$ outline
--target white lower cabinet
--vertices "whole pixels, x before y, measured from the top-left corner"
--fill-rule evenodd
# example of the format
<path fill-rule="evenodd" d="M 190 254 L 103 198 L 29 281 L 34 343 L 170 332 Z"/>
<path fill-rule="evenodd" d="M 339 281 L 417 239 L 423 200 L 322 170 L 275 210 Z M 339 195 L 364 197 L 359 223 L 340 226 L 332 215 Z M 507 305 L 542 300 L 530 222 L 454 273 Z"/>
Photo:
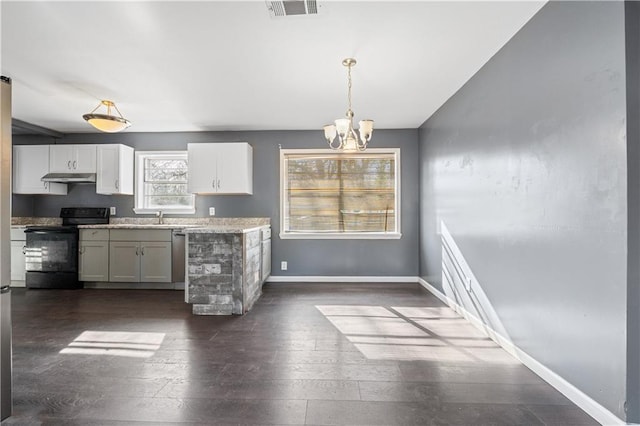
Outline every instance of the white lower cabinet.
<path fill-rule="evenodd" d="M 24 232 L 25 227 L 11 227 L 11 287 L 25 287 L 25 254 L 26 240 Z"/>
<path fill-rule="evenodd" d="M 116 282 L 137 282 L 170 283 L 172 278 L 171 261 L 171 230 L 131 230 L 119 229 L 110 231 L 109 254 L 109 281 Z"/>
<path fill-rule="evenodd" d="M 140 282 L 140 243 L 128 241 L 110 241 L 109 246 L 110 257 L 109 266 L 109 281 L 118 282 Z"/>
<path fill-rule="evenodd" d="M 80 281 L 85 281 L 104 282 L 109 281 L 109 231 L 105 229 L 80 229 L 79 245 L 78 270 Z"/>

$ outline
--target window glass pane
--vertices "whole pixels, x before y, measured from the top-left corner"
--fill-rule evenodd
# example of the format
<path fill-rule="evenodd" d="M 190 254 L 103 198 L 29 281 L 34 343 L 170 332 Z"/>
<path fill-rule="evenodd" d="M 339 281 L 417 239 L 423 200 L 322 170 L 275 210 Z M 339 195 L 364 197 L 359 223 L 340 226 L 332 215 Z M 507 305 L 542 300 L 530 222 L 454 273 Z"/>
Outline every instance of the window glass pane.
<path fill-rule="evenodd" d="M 147 158 L 145 162 L 145 175 L 144 180 L 148 182 L 151 181 L 175 181 L 186 182 L 187 178 L 187 164 L 186 160 L 181 160 L 151 159 Z"/>
<path fill-rule="evenodd" d="M 138 182 L 136 198 L 136 208 L 151 209 L 193 208 L 195 197 L 187 192 L 187 163 L 186 152 L 181 152 L 140 153 L 142 169 L 138 171 Z"/>
<path fill-rule="evenodd" d="M 396 232 L 396 218 L 395 214 L 396 196 L 395 154 L 382 154 L 322 155 L 289 154 L 285 158 L 285 176 L 287 188 L 284 198 L 284 232 L 325 233 L 364 232 Z"/>
<path fill-rule="evenodd" d="M 165 207 L 172 206 L 178 206 L 187 207 L 191 205 L 191 196 L 186 196 L 145 196 L 145 208 Z"/>
<path fill-rule="evenodd" d="M 189 195 L 187 192 L 187 184 L 155 183 L 145 183 L 144 186 L 145 195 L 152 195 L 156 196 L 161 195 Z"/>

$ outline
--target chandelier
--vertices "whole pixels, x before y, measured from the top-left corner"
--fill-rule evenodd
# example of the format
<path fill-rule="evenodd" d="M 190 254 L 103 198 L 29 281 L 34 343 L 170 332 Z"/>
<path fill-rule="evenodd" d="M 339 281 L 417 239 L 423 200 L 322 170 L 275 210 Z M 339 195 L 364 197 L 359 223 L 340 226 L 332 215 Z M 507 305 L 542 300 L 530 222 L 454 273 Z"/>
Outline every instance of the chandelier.
<path fill-rule="evenodd" d="M 323 127 L 326 140 L 331 149 L 339 150 L 352 151 L 358 150 L 363 152 L 366 148 L 372 136 L 373 128 L 373 120 L 361 120 L 359 123 L 359 135 L 356 131 L 353 126 L 352 96 L 351 91 L 352 86 L 351 69 L 356 64 L 356 60 L 352 58 L 342 60 L 342 64 L 348 68 L 348 109 L 346 113 L 346 118 L 336 119 L 334 124 L 330 124 Z"/>
<path fill-rule="evenodd" d="M 102 100 L 94 110 L 87 114 L 82 115 L 84 120 L 85 120 L 95 128 L 101 131 L 109 133 L 115 133 L 125 129 L 131 125 L 131 122 L 124 118 L 116 106 L 114 102 L 107 100 Z M 99 107 L 103 106 L 107 109 L 106 114 L 94 113 Z M 112 115 L 111 111 L 112 107 L 117 112 L 118 116 Z"/>

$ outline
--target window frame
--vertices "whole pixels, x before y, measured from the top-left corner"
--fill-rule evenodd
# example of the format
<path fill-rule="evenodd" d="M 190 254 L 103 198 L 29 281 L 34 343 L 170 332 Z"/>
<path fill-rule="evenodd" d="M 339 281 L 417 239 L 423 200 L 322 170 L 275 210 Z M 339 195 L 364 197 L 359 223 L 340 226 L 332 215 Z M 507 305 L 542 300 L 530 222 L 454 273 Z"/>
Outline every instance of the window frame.
<path fill-rule="evenodd" d="M 280 239 L 339 239 L 381 239 L 385 240 L 392 239 L 399 239 L 402 237 L 401 228 L 401 185 L 400 148 L 370 148 L 363 152 L 346 152 L 329 149 L 280 149 L 280 185 L 279 192 L 280 200 L 279 204 L 280 220 L 280 230 L 279 235 Z M 289 232 L 285 231 L 285 212 L 286 194 L 288 189 L 287 170 L 285 163 L 287 155 L 325 155 L 333 157 L 357 157 L 361 155 L 379 154 L 394 155 L 395 191 L 395 231 L 391 232 Z"/>
<path fill-rule="evenodd" d="M 192 202 L 191 207 L 184 207 L 170 206 L 162 208 L 148 208 L 144 207 L 144 173 L 144 163 L 146 159 L 151 158 L 161 159 L 162 158 L 183 159 L 187 160 L 187 150 L 175 150 L 171 151 L 135 151 L 135 176 L 134 207 L 133 211 L 137 214 L 154 214 L 160 211 L 167 214 L 195 214 L 195 194 L 192 194 Z"/>

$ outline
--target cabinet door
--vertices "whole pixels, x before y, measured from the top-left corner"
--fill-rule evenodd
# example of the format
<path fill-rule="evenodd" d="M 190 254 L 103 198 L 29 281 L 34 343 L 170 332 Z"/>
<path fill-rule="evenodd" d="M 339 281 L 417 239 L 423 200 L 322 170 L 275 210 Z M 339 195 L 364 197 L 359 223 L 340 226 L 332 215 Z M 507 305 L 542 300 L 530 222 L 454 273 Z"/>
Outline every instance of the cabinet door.
<path fill-rule="evenodd" d="M 188 144 L 188 191 L 192 193 L 211 194 L 209 193 L 228 194 L 252 194 L 253 189 L 252 162 L 252 147 L 247 143 L 207 143 L 203 144 Z"/>
<path fill-rule="evenodd" d="M 188 144 L 188 193 L 216 193 L 218 184 L 216 168 L 217 154 L 216 144 Z"/>
<path fill-rule="evenodd" d="M 11 281 L 25 281 L 25 251 L 26 241 L 11 241 Z"/>
<path fill-rule="evenodd" d="M 49 145 L 49 171 L 53 173 L 64 173 L 72 171 L 73 153 L 73 145 Z"/>
<path fill-rule="evenodd" d="M 252 149 L 250 145 L 246 143 L 222 143 L 217 148 L 218 152 L 217 159 L 217 177 L 219 184 L 217 188 L 217 193 L 236 194 L 252 194 L 253 190 L 252 167 Z"/>
<path fill-rule="evenodd" d="M 141 249 L 140 282 L 171 282 L 171 277 L 172 273 L 171 266 L 171 242 L 141 242 Z"/>
<path fill-rule="evenodd" d="M 116 282 L 139 282 L 140 278 L 140 245 L 138 242 L 116 241 L 111 241 L 109 245 L 109 281 Z"/>
<path fill-rule="evenodd" d="M 96 171 L 97 175 L 96 184 L 96 192 L 100 194 L 118 194 L 133 195 L 134 181 L 133 182 L 134 170 L 134 149 L 128 146 L 117 144 L 108 144 L 106 145 L 98 145 L 96 149 L 97 153 L 96 158 L 97 158 Z"/>
<path fill-rule="evenodd" d="M 36 193 L 45 193 L 45 183 L 40 180 L 49 171 L 49 147 L 45 145 L 40 146 L 13 146 L 13 192 L 21 194 Z"/>
<path fill-rule="evenodd" d="M 81 240 L 79 243 L 79 265 L 78 269 L 80 281 L 109 281 L 109 243 L 106 241 L 101 241 Z"/>
<path fill-rule="evenodd" d="M 117 145 L 107 145 L 97 147 L 97 160 L 96 171 L 97 175 L 96 180 L 96 192 L 99 194 L 114 194 L 119 192 L 119 153 Z"/>
<path fill-rule="evenodd" d="M 96 173 L 96 145 L 89 144 L 87 145 L 73 145 L 73 153 L 71 165 L 74 172 L 83 173 Z"/>
<path fill-rule="evenodd" d="M 50 153 L 49 145 L 15 145 L 13 148 L 13 193 L 20 194 L 45 194 L 66 195 L 67 191 L 67 184 L 43 182 L 40 180 L 45 174 L 49 173 Z"/>
<path fill-rule="evenodd" d="M 261 242 L 261 282 L 264 283 L 271 273 L 271 241 L 272 240 L 268 239 Z"/>

